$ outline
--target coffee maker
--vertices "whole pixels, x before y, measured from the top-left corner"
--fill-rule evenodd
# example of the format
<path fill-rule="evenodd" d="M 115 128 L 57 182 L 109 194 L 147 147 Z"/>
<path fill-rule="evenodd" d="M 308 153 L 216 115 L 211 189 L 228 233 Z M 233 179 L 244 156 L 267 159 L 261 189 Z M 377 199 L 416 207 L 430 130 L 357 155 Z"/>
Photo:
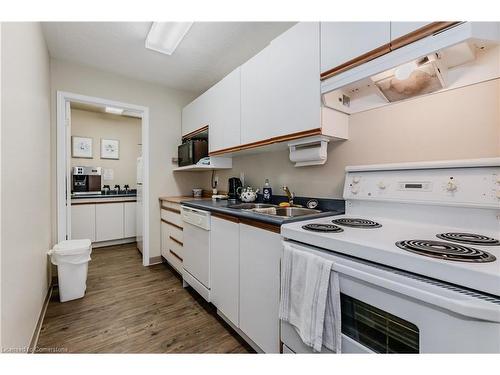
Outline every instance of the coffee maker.
<path fill-rule="evenodd" d="M 93 167 L 77 166 L 72 168 L 72 194 L 76 195 L 93 194 L 97 194 L 101 193 L 101 177 L 102 171 L 101 167 Z"/>
<path fill-rule="evenodd" d="M 239 187 L 242 187 L 242 183 L 240 179 L 235 177 L 233 177 L 228 179 L 228 198 L 231 199 L 237 199 L 238 197 L 238 191 L 237 191 Z"/>

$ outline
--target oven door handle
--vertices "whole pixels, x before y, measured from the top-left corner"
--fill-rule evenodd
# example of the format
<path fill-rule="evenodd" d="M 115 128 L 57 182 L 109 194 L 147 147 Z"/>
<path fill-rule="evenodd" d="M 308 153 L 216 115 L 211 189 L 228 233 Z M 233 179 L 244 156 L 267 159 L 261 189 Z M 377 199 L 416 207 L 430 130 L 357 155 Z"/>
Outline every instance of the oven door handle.
<path fill-rule="evenodd" d="M 400 294 L 414 298 L 440 307 L 464 316 L 494 322 L 500 322 L 500 306 L 493 303 L 465 295 L 463 299 L 462 298 L 451 298 L 445 295 L 439 294 L 432 290 L 441 287 L 429 284 L 398 274 L 391 274 L 391 277 L 398 278 L 405 281 L 404 283 L 393 280 L 356 268 L 350 267 L 347 265 L 334 262 L 333 270 L 342 275 L 346 275 L 383 288 L 391 290 Z M 372 267 L 360 264 L 356 264 L 362 267 Z M 460 296 L 459 292 L 455 292 L 458 297 Z M 448 295 L 452 291 L 446 290 Z M 412 285 L 409 285 L 408 280 Z"/>

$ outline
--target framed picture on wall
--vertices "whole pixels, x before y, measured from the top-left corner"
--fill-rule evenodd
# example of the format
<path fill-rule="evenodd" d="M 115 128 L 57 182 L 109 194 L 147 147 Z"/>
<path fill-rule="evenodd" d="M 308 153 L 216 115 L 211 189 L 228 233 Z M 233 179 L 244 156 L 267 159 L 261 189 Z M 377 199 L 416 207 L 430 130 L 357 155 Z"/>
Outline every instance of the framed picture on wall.
<path fill-rule="evenodd" d="M 119 158 L 119 140 L 103 139 L 101 139 L 101 159 L 113 159 L 118 160 Z"/>
<path fill-rule="evenodd" d="M 93 158 L 92 142 L 93 142 L 92 138 L 76 136 L 72 136 L 72 158 Z"/>

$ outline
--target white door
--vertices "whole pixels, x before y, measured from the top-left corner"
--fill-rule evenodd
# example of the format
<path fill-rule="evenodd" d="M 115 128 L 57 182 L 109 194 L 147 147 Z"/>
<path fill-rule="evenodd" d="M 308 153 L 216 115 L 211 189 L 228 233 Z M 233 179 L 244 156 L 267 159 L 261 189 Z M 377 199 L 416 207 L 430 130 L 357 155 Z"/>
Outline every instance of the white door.
<path fill-rule="evenodd" d="M 96 216 L 95 208 L 95 204 L 82 204 L 78 205 L 71 205 L 71 239 L 90 239 L 93 243 L 95 240 L 95 214 Z"/>
<path fill-rule="evenodd" d="M 239 325 L 238 313 L 239 295 L 239 223 L 212 216 L 211 220 L 210 249 L 210 272 L 211 278 L 210 285 L 211 287 L 210 300 L 235 326 Z"/>
<path fill-rule="evenodd" d="M 327 71 L 386 44 L 390 43 L 391 37 L 391 26 L 390 22 L 321 22 L 321 72 Z"/>
<path fill-rule="evenodd" d="M 96 241 L 106 241 L 120 239 L 124 238 L 124 207 L 123 203 L 107 203 L 103 204 L 96 204 Z"/>
<path fill-rule="evenodd" d="M 124 237 L 127 238 L 136 236 L 136 211 L 137 202 L 123 202 L 124 208 Z"/>
<path fill-rule="evenodd" d="M 391 41 L 395 39 L 408 34 L 424 26 L 429 24 L 430 22 L 426 21 L 428 22 L 391 22 Z"/>
<path fill-rule="evenodd" d="M 240 73 L 241 69 L 238 67 L 210 89 L 209 100 L 209 152 L 230 148 L 240 145 L 240 86 Z"/>
<path fill-rule="evenodd" d="M 278 316 L 280 289 L 280 270 L 281 238 L 279 234 L 240 223 L 240 329 L 266 353 L 279 353 L 279 320 Z"/>

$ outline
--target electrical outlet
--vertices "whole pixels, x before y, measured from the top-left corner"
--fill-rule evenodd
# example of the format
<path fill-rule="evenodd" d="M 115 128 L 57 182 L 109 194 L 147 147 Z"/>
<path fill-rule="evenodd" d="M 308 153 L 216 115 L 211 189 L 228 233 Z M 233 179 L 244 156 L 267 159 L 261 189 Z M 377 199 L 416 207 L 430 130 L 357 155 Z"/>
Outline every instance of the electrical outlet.
<path fill-rule="evenodd" d="M 217 188 L 219 185 L 219 180 L 218 176 L 215 176 L 214 179 L 214 183 Z"/>

